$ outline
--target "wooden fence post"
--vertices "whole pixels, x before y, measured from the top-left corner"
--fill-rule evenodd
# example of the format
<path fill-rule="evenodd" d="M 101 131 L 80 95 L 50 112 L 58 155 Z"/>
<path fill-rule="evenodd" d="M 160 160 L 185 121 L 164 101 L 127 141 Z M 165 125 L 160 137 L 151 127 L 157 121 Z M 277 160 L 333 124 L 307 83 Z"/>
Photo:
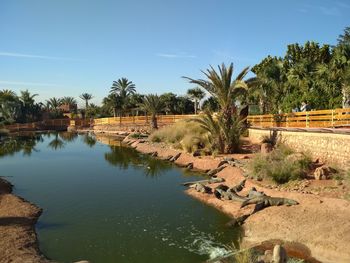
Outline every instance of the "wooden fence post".
<path fill-rule="evenodd" d="M 309 117 L 309 112 L 306 112 L 306 128 L 309 128 L 310 127 L 310 123 L 308 122 L 310 122 Z"/>
<path fill-rule="evenodd" d="M 331 125 L 334 129 L 335 124 L 334 121 L 334 112 L 335 114 L 334 109 L 332 109 L 331 114 Z"/>

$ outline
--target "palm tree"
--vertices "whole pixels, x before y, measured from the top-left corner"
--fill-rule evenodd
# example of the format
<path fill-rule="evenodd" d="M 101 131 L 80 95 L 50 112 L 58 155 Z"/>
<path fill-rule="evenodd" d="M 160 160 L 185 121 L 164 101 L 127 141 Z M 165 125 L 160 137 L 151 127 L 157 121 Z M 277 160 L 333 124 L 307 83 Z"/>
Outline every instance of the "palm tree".
<path fill-rule="evenodd" d="M 218 67 L 219 73 L 212 67 L 206 71 L 202 71 L 207 78 L 207 80 L 199 79 L 196 80 L 188 77 L 184 77 L 191 83 L 198 85 L 211 94 L 215 98 L 216 98 L 220 106 L 220 109 L 217 120 L 220 127 L 220 136 L 225 145 L 224 149 L 219 149 L 223 152 L 228 153 L 232 153 L 238 150 L 239 145 L 237 142 L 237 136 L 239 137 L 242 130 L 234 125 L 238 125 L 240 119 L 237 112 L 237 107 L 235 104 L 237 98 L 248 90 L 249 84 L 253 79 L 245 81 L 244 79 L 249 71 L 249 67 L 246 68 L 233 80 L 233 66 L 232 62 L 228 68 L 223 64 Z M 234 134 L 235 132 L 239 132 L 239 134 Z"/>
<path fill-rule="evenodd" d="M 19 97 L 20 103 L 21 101 L 21 106 L 22 120 L 26 122 L 29 121 L 33 120 L 35 117 L 34 115 L 38 115 L 40 110 L 38 105 L 35 105 L 35 101 L 34 98 L 39 95 L 37 94 L 33 94 L 32 96 L 28 90 L 27 90 L 19 92 L 22 94 Z"/>
<path fill-rule="evenodd" d="M 156 115 L 163 110 L 164 110 L 164 105 L 162 101 L 158 95 L 154 94 L 150 94 L 145 96 L 144 95 L 143 102 L 139 104 L 141 110 L 143 110 L 146 112 L 151 114 L 151 128 L 154 129 L 158 129 L 157 120 L 157 119 Z"/>
<path fill-rule="evenodd" d="M 127 110 L 130 97 L 132 95 L 136 93 L 136 87 L 134 83 L 126 78 L 122 78 L 115 81 L 114 80 L 111 88 L 109 93 L 114 94 L 120 97 L 122 104 L 122 109 L 124 113 Z"/>
<path fill-rule="evenodd" d="M 120 96 L 119 96 L 115 94 L 111 94 L 109 95 L 103 99 L 103 106 L 107 108 L 109 113 L 111 110 L 113 113 L 113 117 L 116 117 L 117 110 L 118 108 L 121 109 L 122 105 Z"/>
<path fill-rule="evenodd" d="M 57 98 L 53 97 L 46 101 L 47 103 L 46 107 L 47 106 L 48 106 L 53 118 L 57 118 L 60 115 L 61 111 L 60 107 L 62 104 L 62 102 L 60 98 Z"/>
<path fill-rule="evenodd" d="M 89 105 L 88 102 L 90 100 L 93 98 L 92 94 L 86 93 L 84 93 L 79 96 L 82 100 L 86 101 L 85 102 L 85 108 L 87 109 Z"/>
<path fill-rule="evenodd" d="M 196 88 L 190 89 L 187 91 L 187 95 L 193 100 L 194 100 L 195 115 L 196 113 L 197 115 L 197 111 L 199 103 L 205 96 L 205 92 L 204 92 L 198 87 Z"/>

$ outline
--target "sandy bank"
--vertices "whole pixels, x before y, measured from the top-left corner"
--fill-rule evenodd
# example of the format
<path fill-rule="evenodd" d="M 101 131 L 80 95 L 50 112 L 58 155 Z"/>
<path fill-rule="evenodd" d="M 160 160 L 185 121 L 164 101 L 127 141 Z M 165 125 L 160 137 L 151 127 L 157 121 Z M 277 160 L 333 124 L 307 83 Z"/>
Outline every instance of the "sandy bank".
<path fill-rule="evenodd" d="M 40 252 L 35 231 L 35 224 L 42 211 L 41 209 L 23 199 L 12 194 L 12 186 L 4 179 L 0 178 L 0 262 L 24 263 L 39 263 L 50 262 Z"/>
<path fill-rule="evenodd" d="M 276 197 L 283 197 L 297 200 L 300 204 L 296 206 L 289 206 L 269 207 L 255 214 L 248 218 L 243 226 L 244 232 L 244 237 L 243 241 L 245 245 L 249 246 L 271 240 L 282 240 L 290 243 L 301 244 L 305 246 L 304 256 L 326 263 L 330 262 L 346 263 L 350 262 L 350 202 L 346 200 L 294 192 L 286 192 L 262 187 L 255 181 L 247 179 L 245 190 L 241 191 L 243 195 L 253 186 L 271 196 Z M 199 200 L 213 206 L 232 217 L 237 217 L 251 212 L 254 206 L 248 206 L 242 209 L 239 208 L 240 204 L 233 201 L 223 201 L 216 198 L 212 195 L 199 193 L 192 189 L 185 190 L 190 195 Z M 216 168 L 220 162 L 220 158 L 206 157 L 194 157 L 183 152 L 180 157 L 175 163 L 181 165 L 192 163 L 195 169 L 206 170 Z M 163 159 L 170 155 L 174 155 L 180 151 L 171 149 L 163 145 L 151 144 L 146 142 L 142 143 L 136 141 L 130 145 L 142 153 L 158 152 L 158 158 Z M 217 175 L 227 181 L 224 183 L 231 187 L 239 183 L 244 178 L 241 168 L 228 166 Z M 245 155 L 232 155 L 238 159 L 245 158 Z M 211 187 L 216 187 L 214 183 Z M 299 251 L 294 251 L 295 255 Z"/>

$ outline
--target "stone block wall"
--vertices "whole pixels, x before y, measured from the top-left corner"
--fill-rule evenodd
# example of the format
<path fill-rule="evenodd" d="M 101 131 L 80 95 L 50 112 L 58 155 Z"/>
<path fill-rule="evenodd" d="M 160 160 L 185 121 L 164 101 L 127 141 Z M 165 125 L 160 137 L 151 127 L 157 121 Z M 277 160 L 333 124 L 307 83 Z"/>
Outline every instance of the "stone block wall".
<path fill-rule="evenodd" d="M 305 152 L 311 154 L 312 157 L 331 164 L 336 164 L 341 166 L 350 168 L 350 135 L 344 134 L 323 133 L 311 132 L 283 131 L 276 131 L 278 140 L 279 140 L 293 149 L 300 152 Z M 259 143 L 264 136 L 270 136 L 273 132 L 269 130 L 249 129 L 249 137 L 251 141 Z"/>

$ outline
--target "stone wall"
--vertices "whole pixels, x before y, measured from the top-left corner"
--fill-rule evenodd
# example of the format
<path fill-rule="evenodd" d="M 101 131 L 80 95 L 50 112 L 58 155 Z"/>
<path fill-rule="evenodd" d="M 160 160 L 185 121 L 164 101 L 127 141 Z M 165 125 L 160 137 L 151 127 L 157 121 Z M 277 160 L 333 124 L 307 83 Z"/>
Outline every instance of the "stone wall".
<path fill-rule="evenodd" d="M 350 168 L 350 134 L 319 133 L 315 132 L 284 131 L 275 131 L 278 140 L 289 146 L 297 151 L 310 153 L 313 158 L 326 162 L 331 163 Z M 272 135 L 272 130 L 249 129 L 249 138 L 254 142 L 261 142 L 262 137 Z"/>

